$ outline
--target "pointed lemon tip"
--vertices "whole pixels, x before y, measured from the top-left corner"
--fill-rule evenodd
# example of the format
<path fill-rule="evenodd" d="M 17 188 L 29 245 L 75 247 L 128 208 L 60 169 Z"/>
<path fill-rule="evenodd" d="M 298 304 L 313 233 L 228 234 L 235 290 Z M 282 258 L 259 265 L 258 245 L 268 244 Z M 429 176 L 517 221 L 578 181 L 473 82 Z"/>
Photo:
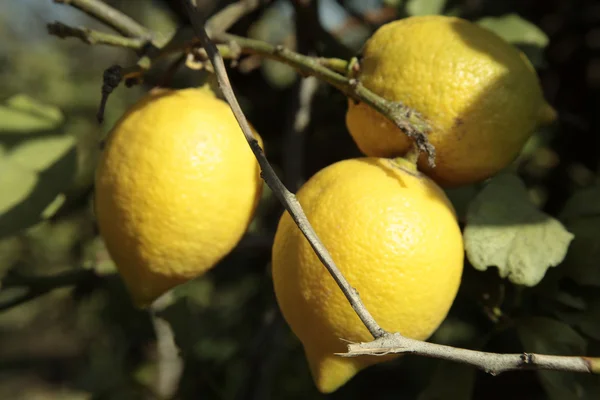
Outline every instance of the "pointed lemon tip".
<path fill-rule="evenodd" d="M 357 374 L 363 367 L 356 358 L 345 358 L 332 354 L 323 356 L 312 356 L 307 355 L 312 376 L 317 389 L 324 394 L 328 394 L 335 391 L 345 384 Z"/>
<path fill-rule="evenodd" d="M 545 102 L 541 108 L 539 118 L 539 123 L 542 125 L 548 125 L 554 122 L 558 119 L 558 114 L 556 110 L 549 104 Z"/>

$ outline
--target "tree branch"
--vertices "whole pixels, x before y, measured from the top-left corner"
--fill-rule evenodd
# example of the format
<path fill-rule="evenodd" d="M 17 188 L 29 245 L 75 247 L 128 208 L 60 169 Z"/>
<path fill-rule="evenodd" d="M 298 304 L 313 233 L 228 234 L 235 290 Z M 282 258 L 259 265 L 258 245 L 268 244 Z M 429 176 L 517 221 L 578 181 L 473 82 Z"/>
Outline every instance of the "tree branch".
<path fill-rule="evenodd" d="M 401 103 L 388 101 L 361 85 L 358 80 L 349 78 L 336 71 L 340 71 L 349 66 L 347 61 L 339 59 L 316 58 L 300 54 L 281 46 L 277 46 L 261 41 L 229 34 L 222 34 L 217 36 L 218 41 L 228 44 L 228 46 L 219 46 L 219 51 L 227 58 L 238 58 L 242 54 L 255 54 L 282 62 L 292 67 L 305 76 L 314 76 L 330 84 L 352 99 L 364 102 L 392 121 L 396 125 L 409 137 L 414 140 L 420 152 L 428 154 L 428 161 L 431 166 L 435 167 L 435 148 L 428 142 L 426 134 L 430 131 L 430 127 L 426 120 L 418 113 Z M 124 78 L 138 77 L 158 59 L 174 52 L 187 51 L 197 45 L 197 41 L 184 35 L 176 34 L 157 54 L 153 60 L 145 59 L 146 63 L 123 69 Z M 196 52 L 199 57 L 208 56 L 205 49 L 198 49 Z"/>
<path fill-rule="evenodd" d="M 152 32 L 128 16 L 105 3 L 97 0 L 54 0 L 55 3 L 69 5 L 80 10 L 110 27 L 124 36 L 141 39 L 152 40 Z"/>
<path fill-rule="evenodd" d="M 261 175 L 285 207 L 311 245 L 316 254 L 328 270 L 361 320 L 375 339 L 372 343 L 349 343 L 347 353 L 337 354 L 344 357 L 371 355 L 375 356 L 393 353 L 409 353 L 473 365 L 492 374 L 498 374 L 505 371 L 531 369 L 545 369 L 577 372 L 600 373 L 600 359 L 587 357 L 566 357 L 526 353 L 520 354 L 497 354 L 457 348 L 405 338 L 397 333 L 389 334 L 380 327 L 363 305 L 356 291 L 345 279 L 318 238 L 293 193 L 289 192 L 279 179 L 270 165 L 256 139 L 253 135 L 233 92 L 219 51 L 234 54 L 246 53 L 257 54 L 283 62 L 295 68 L 304 75 L 313 75 L 335 86 L 350 97 L 367 103 L 417 138 L 416 143 L 423 149 L 429 150 L 425 135 L 428 129 L 426 121 L 401 104 L 386 101 L 362 86 L 356 81 L 336 72 L 344 69 L 343 60 L 329 62 L 295 53 L 280 46 L 231 35 L 220 35 L 229 45 L 217 47 L 210 39 L 204 27 L 202 15 L 187 0 L 183 0 L 196 34 L 199 38 L 207 57 L 213 66 L 221 88 L 261 168 Z M 197 44 L 195 40 L 182 42 L 172 41 L 160 50 L 156 58 L 178 51 L 188 51 Z M 54 0 L 61 3 L 100 3 L 96 0 Z M 123 69 L 124 75 L 142 73 L 137 66 Z M 106 21 L 113 27 L 114 22 Z"/>
<path fill-rule="evenodd" d="M 266 183 L 283 204 L 307 239 L 321 261 L 330 273 L 363 323 L 375 338 L 382 336 L 385 332 L 377 323 L 362 303 L 357 292 L 347 281 L 339 270 L 325 247 L 318 238 L 294 194 L 289 191 L 279 179 L 266 158 L 262 149 L 254 136 L 246 119 L 238 103 L 230 83 L 223 60 L 218 51 L 216 46 L 209 37 L 204 27 L 202 17 L 194 6 L 190 4 L 189 0 L 182 0 L 186 5 L 192 25 L 210 59 L 218 79 L 219 85 L 237 120 L 261 168 L 261 175 Z"/>
<path fill-rule="evenodd" d="M 63 39 L 70 37 L 78 38 L 84 42 L 91 45 L 97 45 L 97 44 L 113 46 L 127 48 L 135 50 L 141 50 L 146 42 L 142 39 L 138 38 L 130 38 L 98 31 L 83 27 L 74 27 L 58 22 L 57 22 L 47 24 L 48 33 Z"/>
<path fill-rule="evenodd" d="M 385 335 L 370 342 L 349 344 L 347 353 L 336 354 L 343 357 L 352 357 L 368 355 L 379 356 L 396 353 L 406 353 L 457 362 L 474 366 L 492 375 L 497 375 L 503 372 L 515 370 L 529 370 L 533 369 L 578 372 L 600 374 L 600 358 L 565 356 L 543 355 L 530 353 L 514 354 L 500 354 L 477 351 L 452 347 L 406 338 L 397 333 Z"/>

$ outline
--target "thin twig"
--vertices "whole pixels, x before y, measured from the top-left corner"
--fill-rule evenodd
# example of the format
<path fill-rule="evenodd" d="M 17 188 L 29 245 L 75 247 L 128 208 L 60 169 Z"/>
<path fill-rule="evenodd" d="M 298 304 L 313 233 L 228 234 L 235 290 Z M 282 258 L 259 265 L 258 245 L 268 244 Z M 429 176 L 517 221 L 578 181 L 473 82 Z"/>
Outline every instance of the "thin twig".
<path fill-rule="evenodd" d="M 211 34 L 218 34 L 226 31 L 244 16 L 253 11 L 261 4 L 261 0 L 241 0 L 227 6 L 217 13 L 216 13 L 207 21 L 206 26 L 207 31 Z"/>
<path fill-rule="evenodd" d="M 600 374 L 600 358 L 565 356 L 543 355 L 530 353 L 512 354 L 498 354 L 458 348 L 431 343 L 407 338 L 396 333 L 386 335 L 371 342 L 363 343 L 352 343 L 348 345 L 348 352 L 336 354 L 343 357 L 366 356 L 364 355 L 379 356 L 395 353 L 408 353 L 433 358 L 457 362 L 474 366 L 492 375 L 497 375 L 503 372 L 515 370 L 550 370 Z"/>
<path fill-rule="evenodd" d="M 187 0 L 183 0 L 190 17 L 195 32 L 198 36 L 217 75 L 220 87 L 241 127 L 244 134 L 261 167 L 261 176 L 284 205 L 302 232 L 306 237 L 317 255 L 333 277 L 363 323 L 370 331 L 375 340 L 368 343 L 356 343 L 348 345 L 348 353 L 338 354 L 347 357 L 362 355 L 382 355 L 392 353 L 409 353 L 463 363 L 475 366 L 493 374 L 511 370 L 536 369 L 545 369 L 577 372 L 600 373 L 600 359 L 587 357 L 568 357 L 532 354 L 501 354 L 487 353 L 435 344 L 406 338 L 397 333 L 386 333 L 377 323 L 365 308 L 356 292 L 345 279 L 335 265 L 329 254 L 317 237 L 295 196 L 283 185 L 268 162 L 259 144 L 253 135 L 234 95 L 219 51 L 204 29 L 202 16 Z M 246 53 L 258 54 L 285 62 L 306 75 L 313 75 L 337 87 L 349 96 L 368 103 L 400 126 L 404 124 L 413 129 L 418 130 L 424 139 L 427 126 L 426 122 L 401 105 L 388 102 L 362 87 L 351 79 L 328 69 L 316 59 L 295 53 L 278 46 L 272 46 L 266 43 L 226 34 L 225 40 L 236 43 L 235 47 Z M 171 43 L 169 50 L 162 48 L 159 56 L 167 54 L 179 46 L 179 50 L 189 50 L 195 43 Z M 125 77 L 136 72 L 136 68 L 123 68 Z M 85 0 L 87 4 L 98 0 Z"/>
<path fill-rule="evenodd" d="M 139 50 L 144 46 L 145 42 L 143 39 L 137 38 L 130 38 L 108 33 L 98 31 L 83 27 L 74 27 L 58 22 L 57 22 L 47 24 L 48 33 L 61 38 L 73 37 L 78 38 L 84 42 L 91 45 L 106 45 L 127 48 L 135 50 Z"/>
<path fill-rule="evenodd" d="M 97 0 L 54 0 L 55 3 L 69 5 L 80 10 L 110 27 L 124 36 L 135 38 L 141 38 L 147 40 L 152 40 L 152 32 L 128 16 L 105 3 Z"/>
<path fill-rule="evenodd" d="M 222 34 L 219 38 L 230 45 L 219 45 L 219 50 L 225 58 L 237 58 L 241 54 L 257 54 L 289 65 L 305 76 L 314 76 L 330 84 L 352 99 L 366 103 L 396 124 L 404 133 L 415 141 L 420 152 L 428 154 L 430 166 L 435 166 L 435 150 L 428 141 L 426 134 L 430 131 L 430 127 L 426 120 L 419 114 L 401 103 L 388 101 L 365 87 L 358 81 L 347 77 L 336 71 L 343 70 L 348 64 L 345 60 L 318 58 L 303 55 L 281 46 L 275 46 L 265 42 L 229 34 Z M 132 77 L 139 76 L 152 65 L 148 63 L 145 67 L 138 66 L 124 70 L 124 77 Z M 192 47 L 190 43 L 171 44 L 167 45 L 168 49 L 160 52 L 161 56 Z M 200 56 L 207 50 L 201 49 L 196 52 Z"/>
<path fill-rule="evenodd" d="M 262 149 L 253 134 L 232 90 L 223 60 L 218 51 L 216 46 L 208 36 L 204 28 L 202 17 L 196 8 L 187 0 L 182 0 L 186 5 L 190 18 L 193 27 L 207 53 L 216 73 L 219 85 L 237 120 L 251 148 L 257 159 L 261 169 L 261 175 L 266 183 L 273 191 L 283 204 L 313 248 L 318 257 L 328 270 L 363 323 L 371 333 L 374 338 L 381 337 L 385 332 L 377 323 L 362 303 L 356 290 L 349 284 L 335 264 L 328 251 L 319 239 L 311 226 L 294 194 L 290 192 L 279 179 L 266 158 Z"/>

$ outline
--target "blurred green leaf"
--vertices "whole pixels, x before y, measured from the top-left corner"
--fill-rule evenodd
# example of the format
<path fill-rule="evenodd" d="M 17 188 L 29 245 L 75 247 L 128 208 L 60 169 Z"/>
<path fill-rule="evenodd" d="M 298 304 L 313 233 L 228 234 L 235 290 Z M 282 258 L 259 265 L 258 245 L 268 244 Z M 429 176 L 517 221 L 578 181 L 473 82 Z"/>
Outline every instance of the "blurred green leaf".
<path fill-rule="evenodd" d="M 512 13 L 499 17 L 489 17 L 483 18 L 477 21 L 478 24 L 494 32 L 510 43 L 520 43 L 534 45 L 539 47 L 543 47 L 547 46 L 549 39 L 542 30 L 532 23 L 522 18 L 516 14 Z"/>
<path fill-rule="evenodd" d="M 576 282 L 581 285 L 589 285 L 600 286 L 600 216 L 590 218 L 583 218 L 569 222 L 565 225 L 575 236 L 564 261 L 561 268 L 564 268 L 564 274 Z"/>
<path fill-rule="evenodd" d="M 439 361 L 435 371 L 426 389 L 419 395 L 418 400 L 442 400 L 446 399 L 461 400 L 470 400 L 472 397 L 476 373 L 476 368 L 471 366 L 448 361 Z"/>
<path fill-rule="evenodd" d="M 542 354 L 570 356 L 578 356 L 585 355 L 587 345 L 585 340 L 573 329 L 565 323 L 548 318 L 534 317 L 518 321 L 517 330 L 521 341 L 526 352 Z M 548 396 L 552 400 L 560 400 L 581 399 L 581 393 L 585 393 L 578 379 L 579 374 L 549 371 L 536 371 Z"/>
<path fill-rule="evenodd" d="M 3 215 L 24 200 L 35 187 L 37 183 L 38 178 L 36 174 L 13 162 L 6 158 L 2 158 L 0 161 L 0 190 L 2 194 L 0 196 L 0 221 L 3 221 Z M 5 231 L 6 221 L 0 225 L 0 236 L 6 235 L 6 229 Z"/>
<path fill-rule="evenodd" d="M 61 193 L 69 187 L 76 172 L 77 163 L 73 138 L 66 136 L 60 136 L 44 137 L 26 141 L 19 145 L 0 159 L 0 225 L 0 237 L 12 234 L 33 225 L 49 215 L 45 210 L 52 204 Z"/>
<path fill-rule="evenodd" d="M 567 312 L 558 312 L 557 315 L 565 322 L 580 329 L 582 333 L 596 340 L 600 340 L 600 299 L 597 299 L 589 304 L 586 308 L 577 312 L 565 313 Z"/>
<path fill-rule="evenodd" d="M 410 16 L 431 15 L 437 15 L 442 14 L 447 0 L 408 0 L 406 7 L 407 12 Z"/>
<path fill-rule="evenodd" d="M 292 14 L 286 12 L 286 8 L 282 6 L 274 4 L 263 13 L 260 19 L 253 23 L 248 32 L 248 37 L 268 42 L 274 44 L 280 44 L 293 49 L 295 44 L 295 30 L 294 32 L 295 21 Z M 264 58 L 261 62 L 260 68 L 266 81 L 275 87 L 283 89 L 292 85 L 298 78 L 296 71 L 291 67 L 282 63 Z"/>
<path fill-rule="evenodd" d="M 489 17 L 483 18 L 477 21 L 478 24 L 492 31 L 510 43 L 520 48 L 527 56 L 534 66 L 540 66 L 544 64 L 543 49 L 548 45 L 549 39 L 543 31 L 535 25 L 516 14 L 512 13 L 499 17 Z"/>
<path fill-rule="evenodd" d="M 56 107 L 38 102 L 38 101 L 25 95 L 17 95 L 8 99 L 4 105 L 0 105 L 0 133 L 10 133 L 27 134 L 35 132 L 55 129 L 62 123 L 64 118 L 62 112 Z"/>
<path fill-rule="evenodd" d="M 63 157 L 75 147 L 75 140 L 73 136 L 69 135 L 55 135 L 53 136 L 45 137 L 24 141 L 10 152 L 8 156 L 9 159 L 32 171 L 41 172 L 49 168 Z"/>
<path fill-rule="evenodd" d="M 543 278 L 548 268 L 558 265 L 565 256 L 573 235 L 566 230 L 559 221 L 540 211 L 529 200 L 526 188 L 519 178 L 510 174 L 502 174 L 492 179 L 470 205 L 467 215 L 467 223 L 464 233 L 465 246 L 468 258 L 476 269 L 483 271 L 490 266 L 496 266 L 501 277 L 507 277 L 515 284 L 534 286 Z"/>
<path fill-rule="evenodd" d="M 445 189 L 445 192 L 454 207 L 459 220 L 459 221 L 463 221 L 466 217 L 469 205 L 478 193 L 478 185 L 468 185 L 455 188 L 451 188 Z"/>
<path fill-rule="evenodd" d="M 584 217 L 600 216 L 600 185 L 596 185 L 583 189 L 576 192 L 570 197 L 560 215 L 560 219 L 564 222 L 568 222 L 574 220 Z"/>

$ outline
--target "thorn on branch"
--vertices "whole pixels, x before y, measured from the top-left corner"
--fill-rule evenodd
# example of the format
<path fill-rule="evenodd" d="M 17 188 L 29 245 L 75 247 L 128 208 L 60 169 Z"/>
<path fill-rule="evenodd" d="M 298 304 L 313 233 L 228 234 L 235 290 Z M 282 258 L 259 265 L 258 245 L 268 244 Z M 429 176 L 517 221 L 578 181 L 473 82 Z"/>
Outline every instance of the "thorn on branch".
<path fill-rule="evenodd" d="M 97 119 L 99 123 L 103 123 L 104 117 L 105 107 L 109 96 L 113 91 L 120 83 L 122 79 L 122 68 L 118 65 L 114 65 L 105 70 L 103 77 L 103 83 L 101 91 L 102 95 L 100 104 L 99 109 L 97 115 Z"/>

